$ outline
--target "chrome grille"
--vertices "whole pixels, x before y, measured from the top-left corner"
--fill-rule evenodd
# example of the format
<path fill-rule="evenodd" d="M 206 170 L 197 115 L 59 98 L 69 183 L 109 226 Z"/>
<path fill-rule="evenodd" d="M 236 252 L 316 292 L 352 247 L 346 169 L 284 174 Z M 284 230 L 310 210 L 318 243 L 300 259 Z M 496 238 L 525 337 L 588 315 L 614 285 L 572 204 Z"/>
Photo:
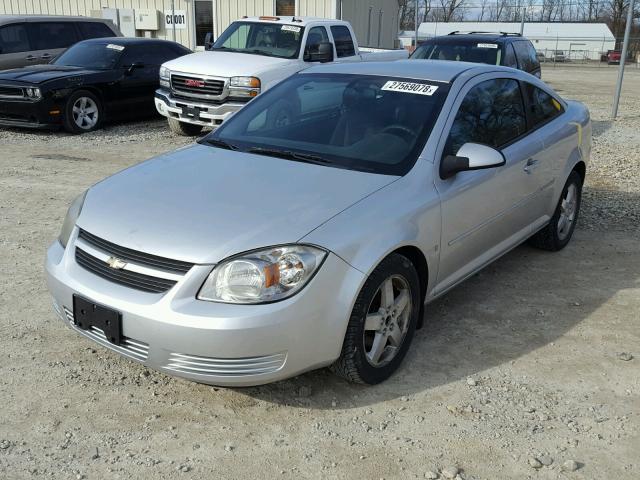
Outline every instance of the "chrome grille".
<path fill-rule="evenodd" d="M 162 270 L 184 274 L 192 268 L 194 264 L 153 255 L 148 254 L 117 245 L 100 238 L 80 228 L 78 237 L 93 246 L 107 253 L 125 261 L 133 262 L 139 265 L 143 265 Z"/>
<path fill-rule="evenodd" d="M 277 371 L 282 368 L 286 360 L 286 353 L 281 353 L 265 356 L 229 359 L 197 356 L 178 353 L 171 353 L 169 357 L 169 362 L 165 368 L 178 372 L 190 374 L 217 376 L 235 376 L 252 375 L 272 373 Z"/>
<path fill-rule="evenodd" d="M 75 253 L 76 262 L 84 268 L 99 276 L 117 283 L 139 290 L 151 293 L 162 293 L 167 291 L 174 286 L 177 282 L 173 280 L 156 277 L 122 269 L 118 270 L 113 268 L 107 263 L 93 256 L 76 246 Z"/>
<path fill-rule="evenodd" d="M 14 87 L 0 86 L 0 97 L 7 98 L 24 98 L 24 90 L 18 87 Z"/>
<path fill-rule="evenodd" d="M 123 337 L 120 345 L 116 345 L 108 341 L 105 336 L 103 331 L 97 327 L 93 327 L 89 330 L 85 330 L 78 328 L 75 324 L 73 312 L 70 309 L 63 307 L 67 319 L 73 328 L 77 331 L 95 341 L 103 346 L 119 353 L 131 359 L 143 362 L 148 358 L 149 347 L 146 343 L 126 337 Z"/>
<path fill-rule="evenodd" d="M 218 97 L 223 94 L 225 82 L 222 80 L 217 80 L 200 77 L 187 76 L 175 74 L 171 74 L 171 82 L 172 90 L 178 93 L 187 94 L 191 97 L 201 97 L 203 98 Z"/>

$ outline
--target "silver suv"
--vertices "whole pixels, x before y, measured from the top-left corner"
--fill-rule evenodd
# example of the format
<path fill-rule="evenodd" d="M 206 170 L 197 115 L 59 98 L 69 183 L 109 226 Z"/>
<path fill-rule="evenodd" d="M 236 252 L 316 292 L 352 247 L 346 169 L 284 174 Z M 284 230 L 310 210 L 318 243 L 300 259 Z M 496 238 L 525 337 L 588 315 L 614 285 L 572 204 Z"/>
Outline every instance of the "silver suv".
<path fill-rule="evenodd" d="M 18 16 L 0 15 L 0 70 L 23 67 L 30 65 L 48 63 L 68 47 L 82 40 L 94 38 L 122 36 L 121 32 L 113 24 L 110 20 L 84 17 L 60 16 Z"/>

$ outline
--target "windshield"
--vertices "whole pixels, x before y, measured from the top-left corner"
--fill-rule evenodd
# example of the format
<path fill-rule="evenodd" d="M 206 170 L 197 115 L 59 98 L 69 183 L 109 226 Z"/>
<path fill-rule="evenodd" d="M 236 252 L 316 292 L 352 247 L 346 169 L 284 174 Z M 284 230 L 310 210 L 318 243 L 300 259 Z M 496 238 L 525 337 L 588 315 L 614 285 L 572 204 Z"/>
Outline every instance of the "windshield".
<path fill-rule="evenodd" d="M 247 22 L 234 22 L 227 28 L 214 44 L 212 49 L 270 56 L 289 59 L 297 58 L 299 51 L 304 28 L 299 26 L 271 23 Z"/>
<path fill-rule="evenodd" d="M 69 66 L 74 66 L 102 70 L 108 70 L 114 68 L 125 47 L 120 45 L 103 43 L 92 43 L 81 43 L 74 45 L 61 54 L 53 63 L 54 65 Z"/>
<path fill-rule="evenodd" d="M 499 65 L 501 60 L 501 49 L 498 44 L 489 42 L 475 41 L 471 43 L 457 43 L 429 41 L 424 43 L 417 48 L 410 58 L 415 59 L 447 60 L 458 61 L 463 61 L 477 63 L 483 63 L 493 65 Z"/>
<path fill-rule="evenodd" d="M 341 74 L 299 74 L 291 77 L 253 100 L 218 129 L 203 139 L 202 143 L 214 146 L 341 168 L 393 175 L 403 175 L 410 170 L 425 145 L 448 91 L 448 85 L 438 82 L 377 76 L 365 76 Z"/>

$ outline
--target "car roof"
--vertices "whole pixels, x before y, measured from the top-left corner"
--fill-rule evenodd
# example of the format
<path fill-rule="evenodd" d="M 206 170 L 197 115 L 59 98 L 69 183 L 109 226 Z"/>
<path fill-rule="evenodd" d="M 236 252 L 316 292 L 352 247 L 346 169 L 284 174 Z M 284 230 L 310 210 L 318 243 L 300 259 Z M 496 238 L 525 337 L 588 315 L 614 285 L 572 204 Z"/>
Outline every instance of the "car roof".
<path fill-rule="evenodd" d="M 509 34 L 505 34 L 498 32 L 493 32 L 481 33 L 458 33 L 433 37 L 418 43 L 426 43 L 436 41 L 439 43 L 454 43 L 477 42 L 489 41 L 493 43 L 506 43 L 514 41 L 527 40 L 526 38 L 519 35 Z"/>
<path fill-rule="evenodd" d="M 90 44 L 111 44 L 125 46 L 139 44 L 166 44 L 181 45 L 176 42 L 168 40 L 139 37 L 105 37 L 103 38 L 96 38 L 84 40 L 77 43 Z"/>
<path fill-rule="evenodd" d="M 511 68 L 484 64 L 441 60 L 400 60 L 389 62 L 364 62 L 329 64 L 315 66 L 303 71 L 304 74 L 325 73 L 371 75 L 436 81 L 450 83 L 458 76 L 464 72 L 472 70 L 477 74 L 489 72 L 504 71 L 512 74 L 516 71 Z"/>
<path fill-rule="evenodd" d="M 304 16 L 282 16 L 263 16 L 245 17 L 237 19 L 236 21 L 244 21 L 281 24 L 295 25 L 303 27 L 312 24 L 319 23 L 335 25 L 342 25 L 349 26 L 348 21 L 329 19 L 320 17 Z"/>
<path fill-rule="evenodd" d="M 65 16 L 43 15 L 0 15 L 0 25 L 21 22 L 50 21 L 82 21 L 106 23 L 109 20 L 100 18 L 79 16 Z"/>

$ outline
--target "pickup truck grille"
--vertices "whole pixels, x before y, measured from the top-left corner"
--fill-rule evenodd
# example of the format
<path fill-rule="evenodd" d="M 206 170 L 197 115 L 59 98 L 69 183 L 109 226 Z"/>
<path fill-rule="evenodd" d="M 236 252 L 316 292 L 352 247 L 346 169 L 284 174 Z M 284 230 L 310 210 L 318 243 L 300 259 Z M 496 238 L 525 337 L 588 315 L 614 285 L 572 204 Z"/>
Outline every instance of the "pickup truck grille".
<path fill-rule="evenodd" d="M 16 87 L 12 87 L 0 86 L 0 97 L 7 98 L 23 98 L 24 96 L 24 92 L 22 88 Z"/>
<path fill-rule="evenodd" d="M 208 98 L 221 96 L 224 90 L 224 86 L 225 84 L 223 80 L 216 80 L 199 77 L 171 74 L 171 85 L 174 92 L 192 97 Z"/>

